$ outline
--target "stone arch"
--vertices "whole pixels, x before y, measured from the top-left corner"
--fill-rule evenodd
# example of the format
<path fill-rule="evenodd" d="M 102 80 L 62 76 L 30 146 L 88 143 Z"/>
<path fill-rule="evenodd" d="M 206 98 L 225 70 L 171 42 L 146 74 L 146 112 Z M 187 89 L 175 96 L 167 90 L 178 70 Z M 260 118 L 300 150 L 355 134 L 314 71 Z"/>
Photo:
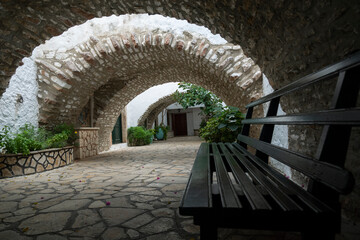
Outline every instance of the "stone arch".
<path fill-rule="evenodd" d="M 140 118 L 139 117 L 138 124 L 140 126 L 144 126 L 149 130 L 152 126 L 156 118 L 163 109 L 176 102 L 176 101 L 173 96 L 173 94 L 169 95 L 168 95 L 161 98 L 157 101 L 149 106 L 148 108 Z M 145 125 L 147 119 L 147 122 L 146 127 Z"/>
<path fill-rule="evenodd" d="M 360 29 L 359 0 L 339 1 L 310 0 L 305 3 L 298 1 L 281 1 L 271 0 L 264 4 L 260 1 L 245 0 L 241 1 L 221 1 L 215 0 L 203 1 L 173 1 L 169 0 L 159 1 L 141 1 L 125 0 L 115 4 L 107 0 L 87 1 L 61 0 L 63 1 L 2 1 L 0 7 L 0 40 L 1 44 L 0 55 L 0 96 L 4 92 L 16 68 L 22 64 L 22 58 L 30 56 L 33 49 L 47 40 L 59 35 L 71 27 L 82 24 L 89 19 L 105 16 L 138 13 L 158 14 L 184 20 L 209 28 L 214 34 L 219 33 L 228 41 L 242 46 L 246 54 L 255 60 L 270 80 L 274 88 L 278 88 L 293 79 L 341 59 L 346 55 L 355 50 L 360 48 L 360 39 L 358 35 Z"/>
<path fill-rule="evenodd" d="M 241 107 L 258 96 L 249 97 L 245 94 L 253 91 L 253 83 L 262 77 L 260 68 L 249 58 L 244 53 L 240 46 L 231 44 L 220 38 L 206 32 L 199 34 L 195 32 L 189 32 L 194 26 L 185 30 L 178 31 L 178 26 L 171 21 L 179 21 L 174 19 L 166 19 L 160 16 L 139 15 L 140 17 L 161 19 L 172 26 L 165 31 L 158 27 L 151 29 L 151 25 L 146 28 L 138 25 L 135 29 L 125 24 L 138 17 L 136 15 L 117 17 L 113 16 L 106 21 L 101 19 L 103 30 L 98 33 L 94 30 L 99 28 L 96 21 L 88 21 L 87 25 L 77 27 L 74 31 L 79 32 L 81 27 L 85 28 L 87 36 L 80 36 L 77 43 L 66 49 L 61 43 L 50 41 L 34 51 L 35 60 L 38 66 L 39 98 L 40 111 L 39 116 L 39 122 L 43 124 L 55 124 L 59 122 L 74 122 L 92 94 L 99 102 L 94 126 L 100 127 L 100 150 L 105 150 L 109 148 L 109 143 L 105 143 L 119 114 L 129 101 L 142 92 L 153 86 L 164 83 L 185 81 L 199 85 L 210 90 L 220 97 L 227 104 Z M 64 35 L 71 35 L 71 31 Z"/>

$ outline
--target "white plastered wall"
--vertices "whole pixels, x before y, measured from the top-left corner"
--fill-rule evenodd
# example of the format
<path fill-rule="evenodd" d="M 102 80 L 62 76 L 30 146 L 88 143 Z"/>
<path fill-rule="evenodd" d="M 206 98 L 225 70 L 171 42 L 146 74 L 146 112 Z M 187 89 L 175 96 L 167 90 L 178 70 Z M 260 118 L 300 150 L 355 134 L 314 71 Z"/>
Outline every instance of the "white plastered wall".
<path fill-rule="evenodd" d="M 135 98 L 126 106 L 127 118 L 127 128 L 137 126 L 139 118 L 142 116 L 149 107 L 151 105 L 156 102 L 160 99 L 173 93 L 178 89 L 178 83 L 169 83 L 160 85 L 150 88 L 139 95 Z"/>
<path fill-rule="evenodd" d="M 23 65 L 17 68 L 16 72 L 11 78 L 8 87 L 0 100 L 0 131 L 4 126 L 8 126 L 13 133 L 26 124 L 32 125 L 36 127 L 38 126 L 38 113 L 39 113 L 37 96 L 38 92 L 37 75 L 37 66 L 32 58 L 24 58 L 22 61 Z"/>
<path fill-rule="evenodd" d="M 276 125 L 274 129 L 272 141 L 271 143 L 273 144 L 287 149 L 288 147 L 288 126 L 284 125 Z M 272 165 L 281 172 L 288 177 L 291 178 L 292 176 L 291 168 L 271 158 L 269 159 L 271 165 Z M 263 73 L 263 95 L 267 95 L 273 92 L 274 90 L 271 86 L 266 76 Z M 286 115 L 286 114 L 282 109 L 280 104 L 277 114 L 278 115 Z M 267 111 L 269 106 L 269 103 L 265 104 L 264 105 L 264 113 L 265 115 Z"/>

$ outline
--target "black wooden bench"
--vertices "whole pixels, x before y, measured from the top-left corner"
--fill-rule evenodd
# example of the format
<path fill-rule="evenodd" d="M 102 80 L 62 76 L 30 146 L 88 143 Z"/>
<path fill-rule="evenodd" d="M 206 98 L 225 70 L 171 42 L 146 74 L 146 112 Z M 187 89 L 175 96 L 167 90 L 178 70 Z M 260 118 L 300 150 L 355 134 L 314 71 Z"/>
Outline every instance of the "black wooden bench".
<path fill-rule="evenodd" d="M 300 79 L 246 106 L 247 110 L 246 118 L 242 121 L 243 125 L 242 133 L 238 135 L 237 143 L 202 143 L 194 163 L 179 209 L 180 214 L 186 216 L 193 216 L 195 225 L 200 225 L 200 235 L 202 240 L 217 239 L 217 228 L 235 228 L 292 231 L 301 232 L 304 239 L 333 239 L 336 233 L 340 231 L 341 216 L 340 211 L 339 194 L 347 194 L 351 192 L 354 185 L 354 179 L 351 173 L 344 168 L 345 160 L 352 126 L 360 126 L 360 108 L 356 106 L 360 83 L 360 51 L 344 60 Z M 277 116 L 280 97 L 302 90 L 310 85 L 329 79 L 337 80 L 330 108 L 305 113 L 281 116 Z M 323 126 L 315 158 L 271 144 L 274 125 L 319 125 Z M 292 181 L 268 164 L 269 156 L 306 175 L 309 179 L 309 184 L 307 190 Z M 253 108 L 270 101 L 268 112 L 264 118 L 252 118 Z M 249 137 L 250 125 L 261 124 L 262 128 L 259 140 Z M 248 145 L 257 151 L 248 151 Z"/>

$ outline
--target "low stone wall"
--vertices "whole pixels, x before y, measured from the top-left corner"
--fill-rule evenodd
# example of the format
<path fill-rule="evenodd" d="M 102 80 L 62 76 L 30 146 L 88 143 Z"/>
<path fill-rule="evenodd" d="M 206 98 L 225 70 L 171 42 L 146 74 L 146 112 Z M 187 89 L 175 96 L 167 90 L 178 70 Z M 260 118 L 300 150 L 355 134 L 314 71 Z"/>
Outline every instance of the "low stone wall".
<path fill-rule="evenodd" d="M 76 128 L 75 131 L 77 132 L 78 138 L 76 141 L 74 155 L 75 159 L 85 159 L 83 158 L 94 156 L 98 154 L 99 142 L 99 128 L 93 127 L 83 127 L 81 128 Z"/>
<path fill-rule="evenodd" d="M 38 151 L 33 151 L 28 155 L 16 154 L 12 154 L 0 155 L 0 178 L 4 178 L 9 177 L 25 175 L 41 172 L 68 165 L 73 163 L 73 147 L 65 147 L 63 148 L 53 149 L 49 149 Z"/>

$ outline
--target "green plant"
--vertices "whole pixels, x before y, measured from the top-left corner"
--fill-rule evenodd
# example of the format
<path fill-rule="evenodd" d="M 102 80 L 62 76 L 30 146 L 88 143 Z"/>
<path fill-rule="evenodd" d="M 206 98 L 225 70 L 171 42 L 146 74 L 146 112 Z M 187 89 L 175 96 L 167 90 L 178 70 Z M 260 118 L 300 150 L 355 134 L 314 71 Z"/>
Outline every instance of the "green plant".
<path fill-rule="evenodd" d="M 156 130 L 154 129 L 148 129 L 148 131 L 152 133 L 153 137 L 156 133 Z"/>
<path fill-rule="evenodd" d="M 38 140 L 36 130 L 33 126 L 27 124 L 20 128 L 17 134 L 11 134 L 9 128 L 10 127 L 5 126 L 0 134 L 0 147 L 3 152 L 10 153 L 22 153 L 26 155 L 35 150 L 40 150 L 42 146 L 41 141 Z"/>
<path fill-rule="evenodd" d="M 64 132 L 58 133 L 56 134 L 47 139 L 46 143 L 49 149 L 50 148 L 61 148 L 66 146 L 67 144 L 68 139 L 68 135 L 66 131 L 62 131 Z"/>
<path fill-rule="evenodd" d="M 207 121 L 203 119 L 202 120 L 200 124 L 200 129 L 205 127 L 207 123 Z"/>
<path fill-rule="evenodd" d="M 68 137 L 67 140 L 67 144 L 72 145 L 74 145 L 75 141 L 77 138 L 77 136 L 75 132 L 74 127 L 73 125 L 69 125 L 64 123 L 59 125 L 58 125 L 53 128 L 52 132 L 55 134 L 65 133 Z"/>
<path fill-rule="evenodd" d="M 243 119 L 243 115 L 238 108 L 229 106 L 224 108 L 221 112 L 216 113 L 212 118 L 208 120 L 206 126 L 200 129 L 200 136 L 208 142 L 234 142 L 238 134 L 240 133 L 242 125 L 241 124 L 241 120 Z"/>
<path fill-rule="evenodd" d="M 35 128 L 33 125 L 26 124 L 19 129 L 17 133 L 10 133 L 9 127 L 5 126 L 0 133 L 0 147 L 1 153 L 8 153 L 12 154 L 21 153 L 27 155 L 32 151 L 50 148 L 58 148 L 63 147 L 67 145 L 72 145 L 77 137 L 73 127 L 69 125 L 63 124 L 54 127 L 53 131 L 48 131 L 43 128 Z"/>
<path fill-rule="evenodd" d="M 145 129 L 144 127 L 139 126 L 137 127 L 130 127 L 127 132 L 128 134 L 128 145 L 131 146 L 138 146 L 147 145 L 151 143 L 151 139 L 153 135 L 153 132 Z"/>
<path fill-rule="evenodd" d="M 183 83 L 179 83 L 179 87 L 185 91 L 180 93 L 178 90 L 173 94 L 175 100 L 185 109 L 194 106 L 203 104 L 205 106 L 201 108 L 203 114 L 205 115 L 207 119 L 213 116 L 217 110 L 222 108 L 222 103 L 221 99 L 214 94 L 207 90 L 199 86 L 188 83 L 181 82 Z"/>

